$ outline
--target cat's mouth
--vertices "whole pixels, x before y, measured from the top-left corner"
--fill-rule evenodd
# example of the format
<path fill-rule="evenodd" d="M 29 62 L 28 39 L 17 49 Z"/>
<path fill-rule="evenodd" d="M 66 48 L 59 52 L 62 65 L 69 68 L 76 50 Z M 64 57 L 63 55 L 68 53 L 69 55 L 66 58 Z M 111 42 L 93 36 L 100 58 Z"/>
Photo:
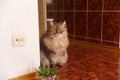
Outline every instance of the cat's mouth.
<path fill-rule="evenodd" d="M 54 35 L 59 36 L 61 34 L 56 34 Z"/>
<path fill-rule="evenodd" d="M 50 39 L 57 38 L 61 38 L 63 36 L 60 34 L 55 34 L 55 35 L 50 37 Z"/>
<path fill-rule="evenodd" d="M 61 38 L 63 36 L 60 34 L 56 34 L 56 37 Z"/>

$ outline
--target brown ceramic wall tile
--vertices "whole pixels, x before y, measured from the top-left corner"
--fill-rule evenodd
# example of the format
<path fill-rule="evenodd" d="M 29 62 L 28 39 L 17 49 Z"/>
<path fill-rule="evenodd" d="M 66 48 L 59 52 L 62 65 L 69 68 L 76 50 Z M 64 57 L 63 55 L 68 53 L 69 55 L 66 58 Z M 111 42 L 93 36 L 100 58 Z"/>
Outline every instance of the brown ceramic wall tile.
<path fill-rule="evenodd" d="M 120 0 L 52 0 L 53 1 L 52 4 L 47 4 L 47 18 L 54 18 L 54 21 L 58 22 L 61 21 L 66 20 L 68 26 L 66 27 L 68 28 L 69 38 L 74 39 L 81 41 L 86 41 L 86 38 L 88 42 L 91 42 L 100 44 L 102 41 L 103 39 L 103 45 L 113 46 L 118 47 L 119 44 L 116 44 L 119 42 L 120 20 Z M 102 8 L 104 5 L 104 10 L 102 10 Z M 104 12 L 102 17 L 102 11 Z M 104 4 L 102 4 L 103 2 L 101 1 L 104 1 Z M 88 6 L 88 10 L 87 12 L 87 7 Z M 88 5 L 87 5 L 87 1 L 88 1 Z M 116 10 L 115 12 L 113 11 Z M 102 19 L 103 16 L 103 21 Z M 99 9 L 99 13 L 98 11 Z M 107 13 L 106 11 L 107 9 Z M 101 38 L 102 36 L 102 40 Z M 89 26 L 86 26 L 87 25 Z M 107 41 L 109 42 L 106 42 Z"/>
<path fill-rule="evenodd" d="M 87 0 L 74 0 L 75 2 L 75 10 L 86 10 L 87 8 Z"/>
<path fill-rule="evenodd" d="M 73 10 L 74 8 L 74 0 L 62 0 L 62 10 Z"/>
<path fill-rule="evenodd" d="M 61 10 L 61 8 L 62 0 L 54 0 L 54 10 Z"/>
<path fill-rule="evenodd" d="M 54 18 L 54 12 L 47 12 L 47 18 Z"/>
<path fill-rule="evenodd" d="M 63 22 L 64 20 L 64 14 L 61 12 L 52 12 L 48 11 L 47 14 L 47 18 L 53 18 L 55 22 Z"/>
<path fill-rule="evenodd" d="M 64 19 L 67 23 L 67 26 L 68 32 L 70 35 L 74 35 L 74 25 L 73 27 L 74 23 L 74 17 L 73 12 L 64 12 Z"/>
<path fill-rule="evenodd" d="M 102 0 L 88 0 L 88 9 L 91 10 L 102 10 Z"/>
<path fill-rule="evenodd" d="M 87 36 L 92 38 L 101 39 L 101 23 L 102 13 L 100 12 L 89 12 L 88 15 L 88 31 L 87 29 L 88 33 L 87 31 Z"/>
<path fill-rule="evenodd" d="M 70 39 L 74 39 L 74 35 L 68 35 L 69 40 Z"/>
<path fill-rule="evenodd" d="M 51 0 L 51 4 L 49 3 L 47 3 L 47 10 L 53 10 L 54 6 L 53 0 Z"/>
<path fill-rule="evenodd" d="M 57 22 L 63 22 L 64 20 L 64 14 L 61 12 L 54 12 L 53 16 L 54 14 L 54 21 Z"/>
<path fill-rule="evenodd" d="M 104 9 L 107 10 L 120 10 L 120 0 L 104 0 Z"/>
<path fill-rule="evenodd" d="M 115 47 L 119 47 L 119 43 L 115 42 L 117 43 L 114 42 L 102 41 L 102 45 L 110 46 Z"/>
<path fill-rule="evenodd" d="M 76 12 L 75 15 L 75 35 L 79 36 L 83 36 L 86 37 L 86 23 L 87 25 L 86 20 L 86 14 L 88 13 L 84 12 Z"/>
<path fill-rule="evenodd" d="M 86 41 L 86 37 L 75 36 L 75 40 L 84 41 Z"/>
<path fill-rule="evenodd" d="M 100 44 L 101 44 L 101 40 L 99 38 L 99 40 L 88 38 L 87 37 L 87 42 L 95 43 Z"/>
<path fill-rule="evenodd" d="M 113 13 L 108 12 L 107 14 L 107 12 L 105 13 L 104 14 L 103 20 L 104 18 L 103 23 L 103 40 L 114 41 L 115 42 L 119 42 L 119 33 L 120 19 L 120 13 L 111 12 Z"/>

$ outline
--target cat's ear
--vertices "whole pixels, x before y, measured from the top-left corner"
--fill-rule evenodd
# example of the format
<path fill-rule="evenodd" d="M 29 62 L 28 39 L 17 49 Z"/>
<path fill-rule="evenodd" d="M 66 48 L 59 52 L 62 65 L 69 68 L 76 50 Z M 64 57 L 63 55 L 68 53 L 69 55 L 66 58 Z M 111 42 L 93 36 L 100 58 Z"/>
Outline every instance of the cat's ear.
<path fill-rule="evenodd" d="M 49 23 L 50 26 L 53 26 L 54 24 L 53 20 L 52 22 L 51 20 Z"/>
<path fill-rule="evenodd" d="M 66 21 L 64 21 L 62 25 L 65 27 L 66 27 Z"/>

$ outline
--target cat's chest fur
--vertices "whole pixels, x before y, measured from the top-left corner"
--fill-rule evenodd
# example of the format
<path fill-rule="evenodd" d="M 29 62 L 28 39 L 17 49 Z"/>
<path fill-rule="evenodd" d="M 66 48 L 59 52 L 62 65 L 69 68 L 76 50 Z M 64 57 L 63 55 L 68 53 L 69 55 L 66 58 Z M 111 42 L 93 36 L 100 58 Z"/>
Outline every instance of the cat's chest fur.
<path fill-rule="evenodd" d="M 60 36 L 55 37 L 51 39 L 49 38 L 44 38 L 44 40 L 43 40 L 45 44 L 48 48 L 49 49 L 52 51 L 57 52 L 62 51 L 60 50 L 65 50 L 67 47 L 69 43 L 68 38 L 64 36 L 60 35 Z"/>

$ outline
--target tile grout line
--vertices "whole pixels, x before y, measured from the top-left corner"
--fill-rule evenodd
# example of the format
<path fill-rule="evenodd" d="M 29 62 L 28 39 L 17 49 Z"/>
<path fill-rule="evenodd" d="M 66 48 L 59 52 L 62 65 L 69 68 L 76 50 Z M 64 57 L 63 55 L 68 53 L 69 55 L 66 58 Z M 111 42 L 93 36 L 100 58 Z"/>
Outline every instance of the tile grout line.
<path fill-rule="evenodd" d="M 101 42 L 101 40 L 102 39 L 90 38 L 92 37 L 87 37 L 87 40 L 88 39 L 96 40 L 100 40 Z M 102 40 L 103 41 L 107 42 L 116 43 L 120 43 L 118 42 L 106 40 Z M 75 35 L 77 36 L 75 37 L 85 38 L 86 38 L 86 37 L 82 36 Z M 71 34 L 71 36 L 72 36 L 72 35 Z M 74 36 L 74 35 L 73 34 L 73 36 Z"/>
<path fill-rule="evenodd" d="M 75 0 L 74 0 L 73 5 L 73 28 L 74 26 L 73 30 L 74 34 L 73 32 L 74 38 L 75 41 Z"/>
<path fill-rule="evenodd" d="M 101 26 L 101 45 L 103 45 L 102 40 L 103 42 L 103 15 L 104 11 L 103 13 L 104 7 L 104 0 L 102 0 L 102 13 Z"/>
<path fill-rule="evenodd" d="M 87 10 L 89 12 L 118 12 L 119 14 L 120 10 Z M 46 10 L 49 12 L 61 12 L 59 11 L 64 12 L 72 12 L 72 10 Z M 74 12 L 86 12 L 86 10 L 78 10 L 74 10 Z"/>
<path fill-rule="evenodd" d="M 61 12 L 59 11 L 64 12 L 72 12 L 72 10 L 46 10 L 49 12 Z M 119 14 L 120 10 L 103 10 L 103 12 L 118 12 Z M 102 10 L 88 10 L 88 12 L 102 12 Z M 76 12 L 86 12 L 86 10 L 73 10 Z"/>
<path fill-rule="evenodd" d="M 88 38 L 87 39 L 88 34 L 88 0 L 87 0 L 87 4 L 86 17 L 86 42 L 88 42 L 88 39 L 87 41 Z"/>

